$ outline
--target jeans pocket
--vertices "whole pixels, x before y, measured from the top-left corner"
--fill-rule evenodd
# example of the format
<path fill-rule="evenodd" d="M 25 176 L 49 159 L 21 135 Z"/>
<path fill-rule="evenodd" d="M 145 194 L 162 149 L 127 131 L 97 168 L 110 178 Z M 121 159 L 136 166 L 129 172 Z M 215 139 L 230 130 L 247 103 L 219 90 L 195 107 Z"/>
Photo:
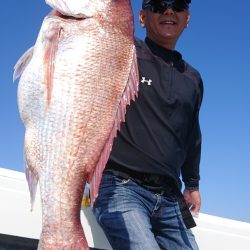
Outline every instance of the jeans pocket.
<path fill-rule="evenodd" d="M 101 188 L 105 187 L 105 188 L 109 187 L 113 187 L 115 185 L 120 186 L 125 185 L 130 182 L 130 179 L 115 175 L 112 173 L 107 173 L 103 174 L 103 175 L 100 187 Z"/>
<path fill-rule="evenodd" d="M 114 176 L 114 179 L 113 180 L 115 185 L 122 185 L 123 186 L 127 184 L 131 181 L 130 178 L 126 178 L 119 176 Z"/>
<path fill-rule="evenodd" d="M 163 196 L 163 198 L 167 201 L 171 203 L 178 203 L 177 197 L 174 195 L 170 194 L 170 195 Z"/>

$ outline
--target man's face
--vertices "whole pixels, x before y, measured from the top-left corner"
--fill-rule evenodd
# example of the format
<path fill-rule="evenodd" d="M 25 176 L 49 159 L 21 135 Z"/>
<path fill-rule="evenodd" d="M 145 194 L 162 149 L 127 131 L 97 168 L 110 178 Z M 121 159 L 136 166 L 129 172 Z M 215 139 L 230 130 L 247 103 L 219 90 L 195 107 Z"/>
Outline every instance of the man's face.
<path fill-rule="evenodd" d="M 162 46 L 170 49 L 174 49 L 176 43 L 179 37 L 188 24 L 190 16 L 189 13 L 189 9 L 184 10 L 180 12 L 175 12 L 172 8 L 168 8 L 162 13 L 154 13 L 149 9 L 141 10 L 139 18 L 142 26 L 147 29 L 147 36 L 152 40 L 158 44 Z"/>

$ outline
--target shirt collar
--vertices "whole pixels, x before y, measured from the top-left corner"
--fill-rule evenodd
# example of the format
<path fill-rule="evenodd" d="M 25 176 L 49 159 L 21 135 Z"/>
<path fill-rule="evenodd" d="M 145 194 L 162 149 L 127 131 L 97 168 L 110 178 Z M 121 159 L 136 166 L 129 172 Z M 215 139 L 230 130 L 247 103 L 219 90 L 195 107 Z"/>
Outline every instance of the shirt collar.
<path fill-rule="evenodd" d="M 171 50 L 160 46 L 147 37 L 145 38 L 145 42 L 153 54 L 159 57 L 167 63 L 170 64 L 172 63 L 175 68 L 177 68 L 178 71 L 183 72 L 185 71 L 185 66 L 181 53 L 175 50 Z"/>

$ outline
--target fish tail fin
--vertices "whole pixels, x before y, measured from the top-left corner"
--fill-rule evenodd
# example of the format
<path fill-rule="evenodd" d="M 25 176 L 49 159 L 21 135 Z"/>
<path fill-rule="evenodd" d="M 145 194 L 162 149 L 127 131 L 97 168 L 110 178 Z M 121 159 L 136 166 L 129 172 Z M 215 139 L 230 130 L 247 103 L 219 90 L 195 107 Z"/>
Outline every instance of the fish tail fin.
<path fill-rule="evenodd" d="M 17 62 L 14 67 L 13 80 L 13 82 L 20 77 L 26 67 L 29 63 L 33 55 L 34 47 L 29 48 L 22 56 L 21 56 Z"/>
<path fill-rule="evenodd" d="M 33 211 L 35 199 L 37 189 L 38 179 L 37 175 L 26 165 L 25 171 L 26 179 L 27 180 L 30 193 L 31 210 L 32 211 Z"/>
<path fill-rule="evenodd" d="M 137 60 L 136 50 L 134 45 L 134 50 L 129 78 L 123 93 L 120 103 L 118 107 L 117 112 L 111 132 L 106 142 L 97 164 L 94 172 L 90 179 L 90 191 L 91 205 L 92 207 L 98 195 L 99 188 L 103 172 L 107 162 L 113 145 L 113 141 L 117 134 L 117 130 L 121 130 L 120 129 L 121 122 L 125 121 L 126 108 L 130 103 L 132 99 L 134 101 L 137 96 L 139 85 L 139 76 Z"/>

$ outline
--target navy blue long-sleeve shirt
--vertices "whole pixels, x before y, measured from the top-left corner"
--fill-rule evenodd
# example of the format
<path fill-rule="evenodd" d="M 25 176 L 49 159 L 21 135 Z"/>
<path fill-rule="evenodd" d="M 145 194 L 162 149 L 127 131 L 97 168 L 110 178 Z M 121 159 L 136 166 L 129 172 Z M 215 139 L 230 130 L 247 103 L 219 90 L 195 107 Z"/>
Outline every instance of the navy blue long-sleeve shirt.
<path fill-rule="evenodd" d="M 199 168 L 201 149 L 201 135 L 199 123 L 199 111 L 203 94 L 203 85 L 200 73 L 183 60 L 180 52 L 169 50 L 159 46 L 152 41 L 146 38 L 145 42 L 138 40 L 135 41 L 139 66 L 140 82 L 138 97 L 127 109 L 126 117 L 126 121 L 121 125 L 121 129 L 115 139 L 108 164 L 119 164 L 120 170 L 125 169 L 129 169 L 139 172 L 163 175 L 164 176 L 174 179 L 181 187 L 180 174 L 187 188 L 198 188 L 200 179 Z"/>

